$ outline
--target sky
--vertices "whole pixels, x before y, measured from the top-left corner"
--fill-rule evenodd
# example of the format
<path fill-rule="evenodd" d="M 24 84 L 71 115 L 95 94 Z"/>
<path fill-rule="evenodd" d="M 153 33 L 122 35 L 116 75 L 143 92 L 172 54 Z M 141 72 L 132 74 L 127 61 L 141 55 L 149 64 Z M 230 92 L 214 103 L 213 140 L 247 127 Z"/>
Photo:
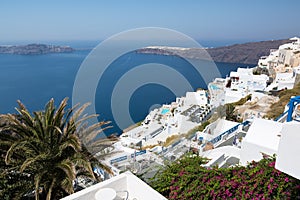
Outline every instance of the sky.
<path fill-rule="evenodd" d="M 292 37 L 300 35 L 299 13 L 300 1 L 296 0 L 276 1 L 278 0 L 266 0 L 262 1 L 256 0 L 247 1 L 235 0 L 147 0 L 109 0 L 105 1 L 97 0 L 53 0 L 49 1 L 31 0 L 0 0 L 0 41 L 36 41 L 59 40 L 102 40 L 120 32 L 136 28 L 147 27 L 156 27 L 169 28 L 183 33 L 199 41 L 220 41 L 224 40 L 241 41 L 258 41 L 272 39 L 279 39 Z"/>

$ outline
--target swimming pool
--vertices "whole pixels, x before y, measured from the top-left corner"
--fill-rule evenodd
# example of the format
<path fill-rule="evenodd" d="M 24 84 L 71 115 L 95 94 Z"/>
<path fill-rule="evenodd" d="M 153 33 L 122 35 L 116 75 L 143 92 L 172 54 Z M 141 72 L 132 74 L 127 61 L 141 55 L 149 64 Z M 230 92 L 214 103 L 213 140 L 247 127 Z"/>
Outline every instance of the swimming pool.
<path fill-rule="evenodd" d="M 221 89 L 219 87 L 213 84 L 210 84 L 210 88 L 213 90 L 216 90 Z"/>
<path fill-rule="evenodd" d="M 162 109 L 161 114 L 163 114 L 163 115 L 171 111 L 170 110 L 169 108 L 163 108 L 163 111 Z"/>

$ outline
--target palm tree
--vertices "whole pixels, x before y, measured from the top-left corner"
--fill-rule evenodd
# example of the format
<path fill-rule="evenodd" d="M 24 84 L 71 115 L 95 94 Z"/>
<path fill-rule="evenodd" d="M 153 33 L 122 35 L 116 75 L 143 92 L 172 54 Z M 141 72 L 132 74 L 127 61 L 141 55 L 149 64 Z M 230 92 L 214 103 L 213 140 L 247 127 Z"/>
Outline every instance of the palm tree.
<path fill-rule="evenodd" d="M 229 103 L 230 104 L 225 104 L 226 114 L 226 120 L 233 121 L 237 121 L 237 115 L 235 113 L 235 106 L 233 104 Z"/>
<path fill-rule="evenodd" d="M 83 146 L 86 141 L 81 142 L 80 138 L 85 138 L 82 136 L 95 136 L 102 131 L 101 127 L 108 124 L 108 122 L 100 122 L 87 127 L 87 120 L 97 115 L 83 115 L 84 111 L 88 104 L 79 107 L 78 105 L 73 108 L 66 110 L 67 102 L 67 98 L 65 98 L 56 110 L 53 98 L 48 102 L 44 111 L 30 113 L 22 103 L 18 100 L 19 108 L 17 108 L 18 115 L 7 114 L 3 117 L 10 122 L 4 127 L 0 134 L 1 146 L 6 146 L 5 157 L 5 161 L 7 165 L 13 166 L 15 171 L 32 175 L 35 189 L 35 199 L 38 200 L 41 189 L 45 194 L 47 200 L 54 199 L 53 194 L 63 193 L 68 194 L 73 193 L 73 182 L 79 172 L 94 179 L 91 163 L 92 157 Z M 9 130 L 10 134 L 2 133 Z M 91 141 L 99 145 L 99 142 Z M 95 138 L 88 138 L 91 140 Z"/>

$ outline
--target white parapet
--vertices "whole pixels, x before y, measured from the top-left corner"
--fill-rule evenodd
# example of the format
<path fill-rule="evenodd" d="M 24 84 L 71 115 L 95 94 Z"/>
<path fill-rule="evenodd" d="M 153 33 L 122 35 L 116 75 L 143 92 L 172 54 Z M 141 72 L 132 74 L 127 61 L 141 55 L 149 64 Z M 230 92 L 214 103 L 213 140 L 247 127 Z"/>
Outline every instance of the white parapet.
<path fill-rule="evenodd" d="M 105 200 L 114 199 L 128 199 L 157 200 L 165 200 L 167 199 L 153 189 L 148 185 L 130 172 L 126 172 L 103 182 L 97 184 L 75 193 L 64 198 L 61 200 L 94 200 L 101 199 Z"/>
<path fill-rule="evenodd" d="M 272 155 L 277 153 L 281 132 L 282 126 L 283 128 L 283 123 L 278 122 L 259 118 L 255 118 L 252 123 L 245 138 L 243 139 L 241 147 L 241 156 L 240 161 L 242 165 L 247 165 L 248 162 L 261 160 L 263 158 L 263 154 Z"/>
<path fill-rule="evenodd" d="M 286 123 L 283 128 L 278 150 L 275 168 L 296 178 L 300 180 L 300 164 L 299 160 L 300 144 L 299 146 L 300 140 L 300 135 L 299 131 L 300 127 L 300 123 Z"/>

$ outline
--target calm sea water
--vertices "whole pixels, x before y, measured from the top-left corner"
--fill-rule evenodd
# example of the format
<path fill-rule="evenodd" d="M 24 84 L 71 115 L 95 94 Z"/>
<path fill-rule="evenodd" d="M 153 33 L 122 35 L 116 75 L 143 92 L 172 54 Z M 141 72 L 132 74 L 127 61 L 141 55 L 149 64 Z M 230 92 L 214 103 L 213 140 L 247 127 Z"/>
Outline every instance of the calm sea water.
<path fill-rule="evenodd" d="M 57 103 L 61 101 L 64 97 L 70 97 L 69 104 L 71 106 L 71 101 L 73 85 L 77 72 L 81 64 L 90 51 L 88 50 L 83 50 L 70 53 L 27 56 L 21 55 L 8 55 L 0 54 L 0 113 L 15 113 L 14 109 L 17 105 L 16 101 L 20 99 L 31 111 L 43 109 L 45 104 L 49 99 L 54 98 Z M 107 131 L 106 134 L 117 133 L 121 133 L 120 129 L 114 122 L 110 108 L 111 96 L 112 91 L 116 83 L 122 75 L 131 69 L 135 66 L 148 63 L 159 63 L 171 66 L 185 76 L 190 82 L 194 89 L 201 88 L 206 88 L 206 85 L 201 78 L 196 76 L 193 70 L 189 70 L 188 64 L 184 59 L 173 56 L 163 56 L 144 54 L 137 54 L 133 52 L 122 56 L 113 63 L 108 69 L 105 74 L 99 82 L 96 97 L 96 110 L 100 115 L 100 120 L 104 119 L 112 121 L 113 128 Z M 157 104 L 169 103 L 175 100 L 175 95 L 166 87 L 155 84 L 148 84 L 137 89 L 131 97 L 129 108 L 132 119 L 136 122 L 141 121 L 148 113 L 151 106 Z M 216 63 L 222 76 L 225 77 L 229 72 L 237 69 L 237 67 L 246 67 L 249 65 L 238 64 Z"/>

